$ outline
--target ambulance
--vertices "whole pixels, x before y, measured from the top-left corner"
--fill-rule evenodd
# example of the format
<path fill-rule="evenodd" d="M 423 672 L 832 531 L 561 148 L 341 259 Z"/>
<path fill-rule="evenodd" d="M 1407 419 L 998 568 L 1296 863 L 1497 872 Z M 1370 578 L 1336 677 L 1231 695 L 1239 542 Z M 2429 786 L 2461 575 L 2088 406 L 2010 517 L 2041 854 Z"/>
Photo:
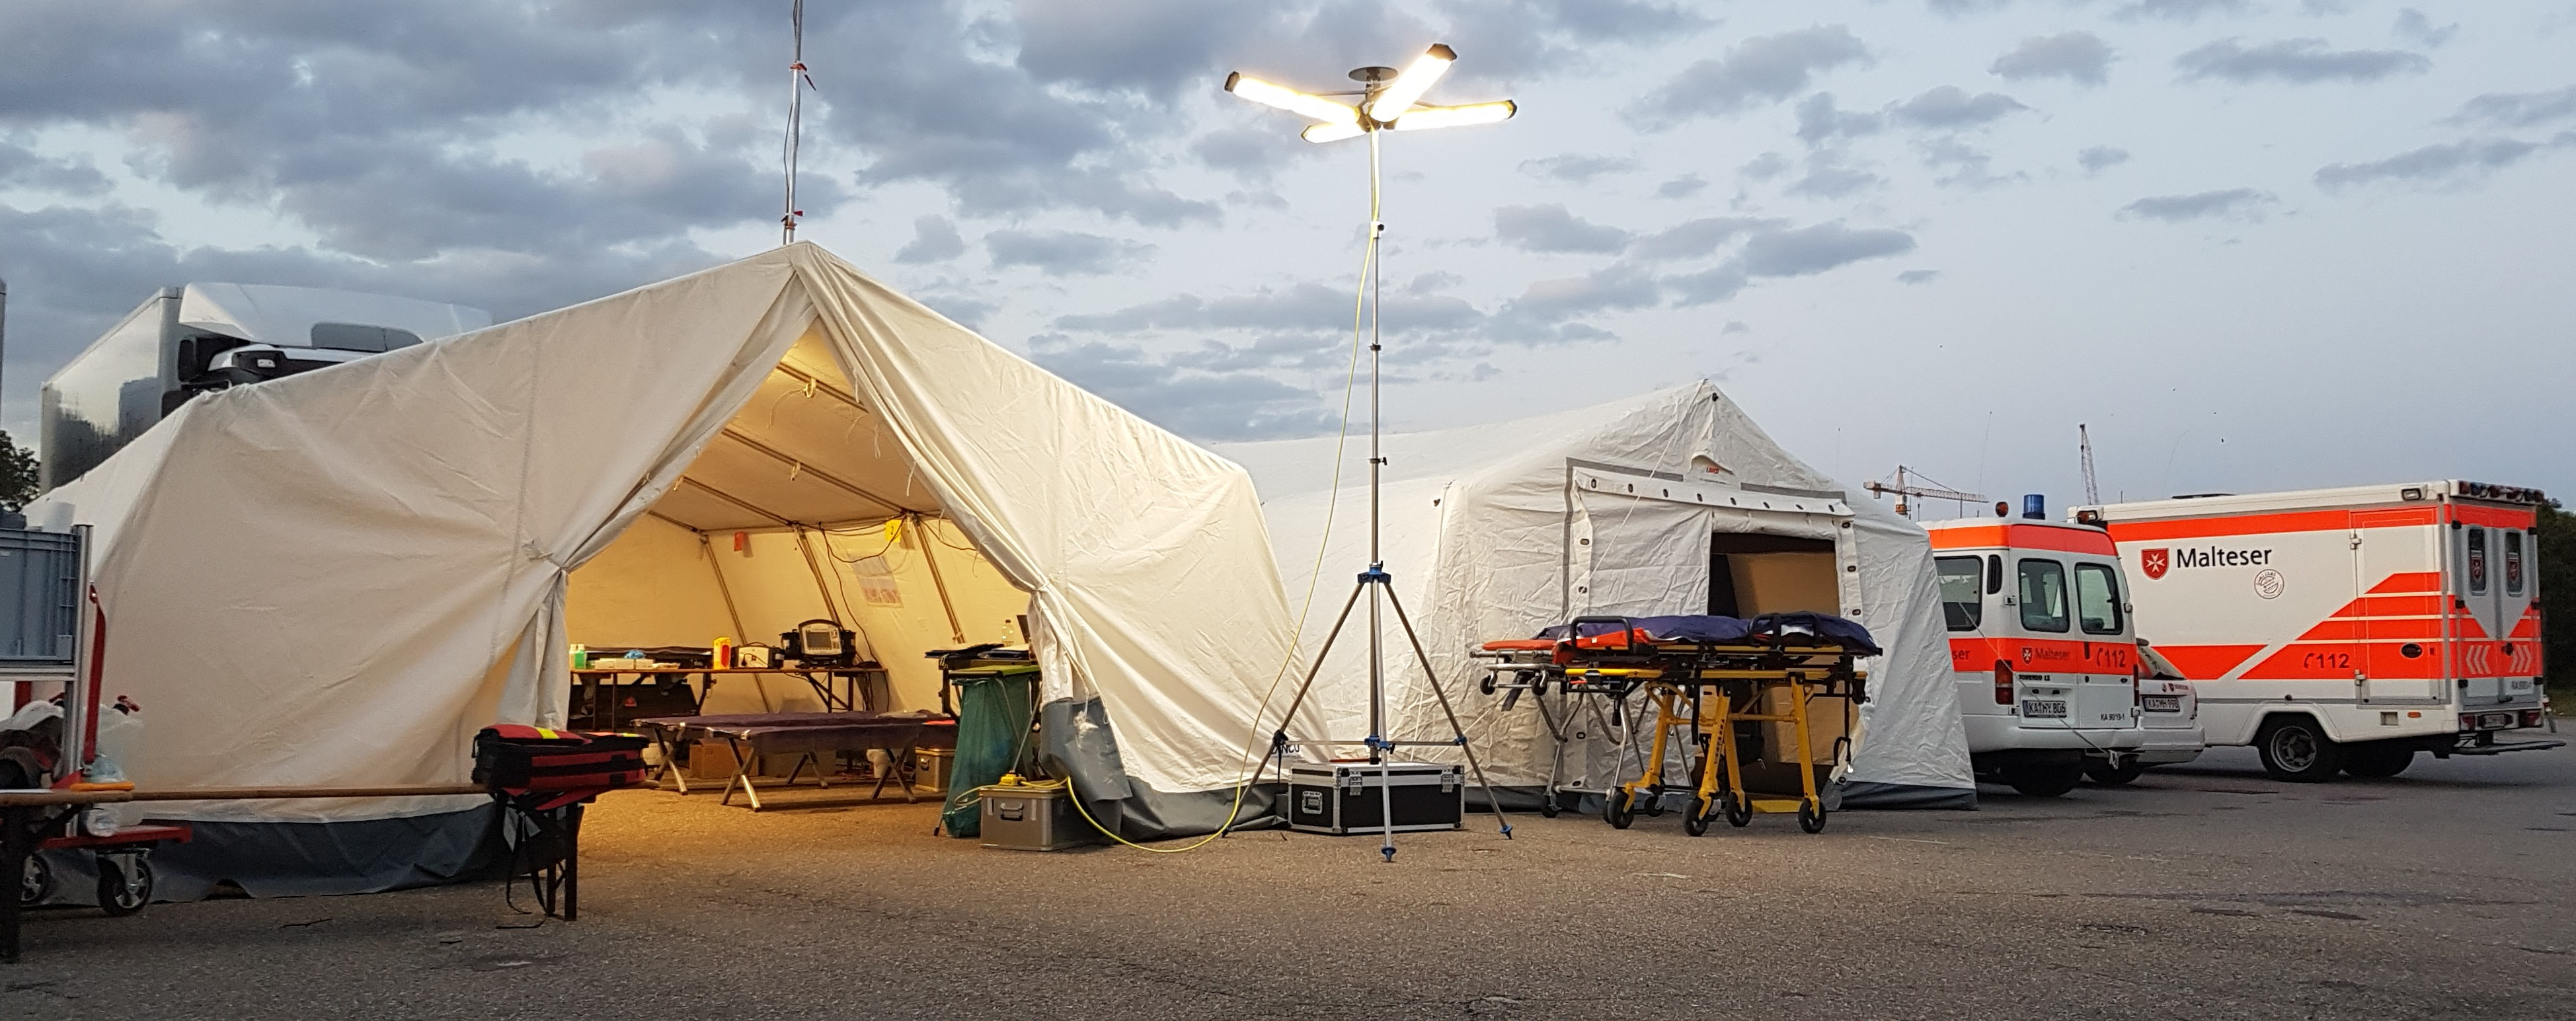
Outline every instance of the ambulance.
<path fill-rule="evenodd" d="M 2121 563 L 2110 536 L 2098 527 L 2045 521 L 2034 497 L 2021 519 L 1966 519 L 1925 524 L 1931 541 L 1972 767 L 1980 779 L 2006 784 L 2025 795 L 2053 798 L 2075 788 L 2092 764 L 2097 772 L 2126 770 L 2147 742 L 2137 691 L 2139 655 Z"/>
<path fill-rule="evenodd" d="M 2248 495 L 2218 494 L 2074 508 L 2076 523 L 2105 528 L 2135 582 L 2131 599 L 2157 650 L 2194 683 L 2204 735 L 2211 745 L 2254 745 L 2267 772 L 2283 781 L 2319 782 L 2338 774 L 2387 778 L 2404 771 L 2420 751 L 2443 757 L 2559 747 L 2557 739 L 2512 739 L 2512 732 L 2545 726 L 2536 536 L 2537 490 L 2462 481 L 2436 481 Z"/>

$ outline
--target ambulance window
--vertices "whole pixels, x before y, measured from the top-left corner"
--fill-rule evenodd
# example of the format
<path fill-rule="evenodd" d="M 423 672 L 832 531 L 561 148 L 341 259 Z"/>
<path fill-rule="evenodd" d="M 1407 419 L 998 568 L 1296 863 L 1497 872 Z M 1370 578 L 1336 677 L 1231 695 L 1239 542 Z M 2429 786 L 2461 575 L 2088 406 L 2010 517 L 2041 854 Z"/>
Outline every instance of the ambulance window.
<path fill-rule="evenodd" d="M 1986 593 L 1991 594 L 2000 592 L 2004 581 L 2003 561 L 1999 554 L 1992 554 L 1987 557 L 1987 578 L 1985 586 Z"/>
<path fill-rule="evenodd" d="M 2518 530 L 2504 530 L 2499 533 L 2504 539 L 2504 555 L 2505 589 L 2507 595 L 2520 596 L 2524 590 L 2523 533 Z"/>
<path fill-rule="evenodd" d="M 2066 580 L 2063 565 L 2054 560 L 2024 559 L 2017 562 L 2020 614 L 2022 626 L 2031 631 L 2064 632 L 2069 630 L 2066 594 Z"/>
<path fill-rule="evenodd" d="M 2466 569 L 2469 593 L 2473 595 L 2482 595 L 2488 592 L 2487 535 L 2484 527 L 2472 526 L 2466 530 Z"/>
<path fill-rule="evenodd" d="M 2078 611 L 2082 630 L 2088 634 L 2115 635 L 2123 631 L 2123 617 L 2116 573 L 2108 564 L 2080 563 L 2075 567 Z"/>
<path fill-rule="evenodd" d="M 1981 625 L 1983 580 L 1981 558 L 1974 556 L 1936 557 L 1936 572 L 1943 609 L 1948 629 L 1954 631 L 1973 631 Z"/>

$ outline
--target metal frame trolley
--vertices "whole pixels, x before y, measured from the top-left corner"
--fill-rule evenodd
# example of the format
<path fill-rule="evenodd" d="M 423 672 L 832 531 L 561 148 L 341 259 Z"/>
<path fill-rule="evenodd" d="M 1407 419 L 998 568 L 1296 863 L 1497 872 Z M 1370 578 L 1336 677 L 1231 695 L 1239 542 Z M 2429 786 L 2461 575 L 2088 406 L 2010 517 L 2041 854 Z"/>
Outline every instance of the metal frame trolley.
<path fill-rule="evenodd" d="M 1821 832 L 1828 815 L 1817 772 L 1844 758 L 1855 707 L 1866 701 L 1866 674 L 1855 663 L 1877 650 L 1802 629 L 1763 626 L 1768 617 L 1742 628 L 1742 637 L 1713 640 L 1696 635 L 1657 637 L 1627 616 L 1587 616 L 1574 619 L 1555 637 L 1487 642 L 1478 655 L 1491 661 L 1481 689 L 1503 695 L 1506 710 L 1529 694 L 1556 745 L 1541 810 L 1556 815 L 1561 793 L 1593 794 L 1603 798 L 1603 816 L 1614 828 L 1627 829 L 1640 810 L 1660 816 L 1665 794 L 1686 794 L 1685 831 L 1702 836 L 1718 816 L 1741 828 L 1757 813 L 1795 814 L 1805 833 Z M 1613 744 L 1613 783 L 1581 788 L 1562 784 L 1566 747 L 1589 736 L 1583 721 L 1590 719 Z M 1765 723 L 1787 732 L 1767 774 L 1795 773 L 1795 793 L 1757 791 L 1746 747 L 1766 744 L 1756 729 Z M 1839 702 L 1841 726 L 1822 764 L 1812 735 L 1816 699 Z M 1686 752 L 1686 768 L 1675 770 L 1668 762 L 1677 742 Z M 1636 778 L 1618 783 L 1629 761 L 1636 763 Z M 1640 756 L 1639 730 L 1649 735 Z"/>

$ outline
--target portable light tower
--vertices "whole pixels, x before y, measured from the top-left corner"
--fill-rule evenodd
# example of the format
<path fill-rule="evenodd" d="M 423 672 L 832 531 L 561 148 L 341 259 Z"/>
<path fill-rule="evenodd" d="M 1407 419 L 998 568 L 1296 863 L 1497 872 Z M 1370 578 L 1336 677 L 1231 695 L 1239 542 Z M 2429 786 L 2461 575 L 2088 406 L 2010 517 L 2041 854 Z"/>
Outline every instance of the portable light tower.
<path fill-rule="evenodd" d="M 1385 462 L 1381 449 L 1380 296 L 1382 291 L 1379 247 L 1386 227 L 1381 216 L 1380 133 L 1493 123 L 1511 118 L 1518 108 L 1509 100 L 1453 106 L 1424 105 L 1419 102 L 1457 59 L 1446 44 L 1434 44 L 1403 70 L 1373 65 L 1348 72 L 1360 90 L 1319 94 L 1303 92 L 1234 72 L 1226 78 L 1225 90 L 1244 99 L 1296 113 L 1314 121 L 1300 133 L 1306 141 L 1322 144 L 1366 135 L 1369 147 L 1369 229 L 1367 239 L 1371 387 L 1369 472 L 1370 560 L 1333 624 L 1273 737 L 1273 756 L 1283 756 L 1289 742 L 1284 729 L 1300 707 L 1363 591 L 1368 595 L 1369 671 L 1369 733 L 1364 740 L 1327 740 L 1311 743 L 1366 746 L 1370 763 L 1380 766 L 1383 859 L 1393 861 L 1394 812 L 1386 768 L 1389 753 L 1401 746 L 1453 746 L 1461 748 L 1507 840 L 1511 832 L 1443 688 L 1383 568 L 1380 521 L 1381 470 Z M 1453 731 L 1452 741 L 1393 740 L 1386 737 L 1386 703 L 1382 609 L 1392 609 Z M 1331 96 L 1358 96 L 1357 103 L 1346 103 Z"/>

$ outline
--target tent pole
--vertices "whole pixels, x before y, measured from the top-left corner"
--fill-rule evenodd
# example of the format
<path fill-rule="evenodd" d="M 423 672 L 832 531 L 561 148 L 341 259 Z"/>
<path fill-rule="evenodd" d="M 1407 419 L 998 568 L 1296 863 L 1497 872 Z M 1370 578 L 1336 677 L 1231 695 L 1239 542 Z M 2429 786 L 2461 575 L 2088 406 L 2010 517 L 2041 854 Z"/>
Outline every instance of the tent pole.
<path fill-rule="evenodd" d="M 702 531 L 697 532 L 702 552 L 710 566 L 733 628 L 741 640 L 748 640 L 749 636 L 740 617 L 719 560 L 713 552 L 709 535 Z M 761 699 L 765 712 L 775 711 L 761 675 L 753 674 L 752 678 L 755 688 Z M 714 667 L 723 668 L 724 664 L 710 664 Z"/>
<path fill-rule="evenodd" d="M 925 560 L 933 577 L 935 587 L 952 632 L 952 640 L 961 644 L 965 642 L 965 637 L 932 548 L 937 542 L 936 538 L 924 535 L 921 546 Z M 911 514 L 912 522 L 916 527 L 926 529 L 925 519 L 920 514 Z"/>
<path fill-rule="evenodd" d="M 826 606 L 828 614 L 837 622 L 846 622 L 829 586 L 828 581 L 813 553 L 807 538 L 804 526 L 798 524 L 795 528 L 796 540 Z"/>

